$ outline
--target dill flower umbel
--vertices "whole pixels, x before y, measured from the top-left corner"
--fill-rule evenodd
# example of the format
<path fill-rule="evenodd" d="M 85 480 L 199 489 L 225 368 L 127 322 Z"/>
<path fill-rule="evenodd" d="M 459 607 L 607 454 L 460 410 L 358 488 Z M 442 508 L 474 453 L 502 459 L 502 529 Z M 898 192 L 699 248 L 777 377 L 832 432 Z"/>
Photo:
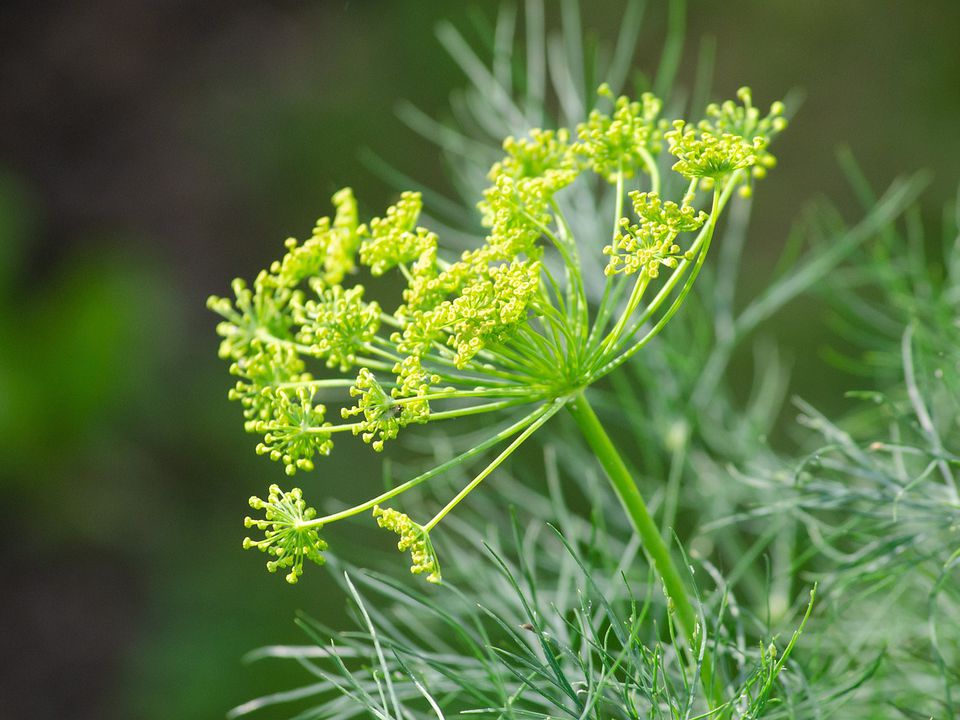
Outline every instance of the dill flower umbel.
<path fill-rule="evenodd" d="M 600 103 L 576 129 L 533 130 L 524 138 L 507 138 L 478 207 L 487 234 L 482 243 L 456 256 L 443 255 L 438 235 L 421 225 L 422 195 L 407 191 L 380 216 L 361 223 L 354 193 L 346 188 L 333 195 L 334 216 L 320 218 L 306 241 L 286 240 L 286 253 L 249 284 L 235 280 L 232 299 L 211 297 L 208 306 L 222 316 L 220 353 L 238 380 L 229 397 L 241 402 L 247 431 L 263 435 L 256 451 L 282 464 L 288 474 L 313 470 L 318 456 L 328 455 L 341 436 L 358 436 L 377 453 L 413 426 L 490 413 L 499 419 L 487 439 L 452 459 L 373 498 L 331 515 L 317 518 L 297 487 L 285 493 L 273 485 L 268 500 L 250 500 L 265 518 L 246 523 L 265 532 L 265 540 L 244 542 L 274 556 L 267 568 L 291 567 L 287 580 L 296 582 L 305 559 L 320 563 L 326 544 L 315 532 L 333 522 L 371 510 L 379 525 L 400 535 L 399 549 L 411 552 L 412 571 L 438 583 L 441 575 L 429 532 L 540 426 L 563 408 L 571 412 L 599 457 L 674 596 L 682 585 L 659 538 L 646 537 L 643 502 L 587 404 L 583 390 L 627 360 L 655 336 L 681 306 L 705 260 L 720 217 L 736 189 L 744 195 L 775 161 L 768 144 L 785 125 L 779 102 L 762 118 L 745 88 L 734 101 L 708 107 L 705 119 L 696 124 L 661 117 L 663 102 L 648 92 L 637 101 L 613 95 L 605 85 L 598 94 Z M 382 507 L 411 488 L 487 452 L 494 455 L 474 478 L 427 522 L 420 526 L 400 511 Z M 575 182 L 598 182 L 613 193 L 614 211 L 607 238 L 575 237 L 565 214 L 564 190 Z M 405 282 L 401 302 L 392 310 L 369 298 L 360 278 L 395 273 Z M 588 304 L 580 256 L 606 254 L 605 289 L 598 306 Z M 665 149 L 673 156 L 672 171 L 683 177 L 684 193 L 668 198 L 659 160 Z M 688 607 L 680 612 L 683 625 L 694 626 Z M 338 395 L 339 413 L 326 409 Z"/>
<path fill-rule="evenodd" d="M 428 530 L 412 521 L 407 515 L 391 509 L 385 509 L 375 506 L 372 512 L 379 526 L 395 533 L 401 537 L 396 547 L 402 552 L 409 551 L 411 555 L 411 572 L 415 574 L 427 573 L 427 581 L 438 584 L 441 580 L 439 564 L 430 539 Z"/>
<path fill-rule="evenodd" d="M 320 525 L 314 522 L 316 511 L 306 505 L 300 490 L 296 488 L 289 492 L 284 492 L 276 485 L 271 485 L 267 501 L 255 496 L 249 499 L 250 508 L 264 511 L 264 519 L 245 518 L 244 524 L 248 528 L 257 528 L 265 533 L 264 539 L 256 541 L 248 537 L 242 542 L 245 549 L 255 548 L 274 557 L 266 564 L 269 571 L 274 572 L 282 568 L 291 568 L 285 579 L 294 585 L 302 573 L 304 560 L 308 559 L 318 564 L 324 564 L 322 552 L 328 547 L 318 534 Z"/>

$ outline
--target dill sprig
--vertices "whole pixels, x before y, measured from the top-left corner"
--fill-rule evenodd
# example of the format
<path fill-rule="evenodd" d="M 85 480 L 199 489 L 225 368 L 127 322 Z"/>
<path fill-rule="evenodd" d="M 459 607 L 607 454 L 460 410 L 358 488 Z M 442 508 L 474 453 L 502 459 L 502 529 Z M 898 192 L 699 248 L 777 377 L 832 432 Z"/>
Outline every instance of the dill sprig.
<path fill-rule="evenodd" d="M 319 219 L 307 241 L 287 240 L 285 255 L 259 274 L 251 285 L 235 280 L 233 300 L 212 296 L 208 306 L 222 316 L 220 353 L 242 379 L 230 394 L 244 405 L 248 431 L 264 435 L 257 452 L 283 463 L 288 475 L 314 469 L 316 457 L 330 454 L 339 433 L 350 433 L 379 451 L 409 427 L 493 412 L 507 417 L 522 409 L 522 419 L 491 438 L 507 447 L 433 518 L 419 527 L 418 538 L 429 544 L 429 531 L 531 434 L 565 406 L 575 415 L 612 477 L 630 515 L 652 532 L 643 502 L 582 392 L 650 343 L 682 305 L 704 263 L 721 216 L 735 190 L 751 183 L 750 167 L 773 165 L 767 144 L 784 126 L 782 103 L 774 105 L 768 118 L 759 120 L 746 87 L 737 94 L 742 105 L 730 102 L 709 111 L 695 135 L 660 116 L 662 103 L 649 93 L 636 103 L 603 87 L 590 117 L 571 130 L 535 130 L 503 141 L 504 156 L 492 166 L 478 207 L 488 234 L 479 246 L 445 258 L 437 235 L 420 224 L 423 194 L 407 191 L 380 216 L 361 224 L 355 198 L 348 188 L 333 195 L 335 215 Z M 615 187 L 616 201 L 606 247 L 575 233 L 561 202 L 566 189 L 595 175 Z M 366 296 L 360 271 L 376 276 L 396 272 L 405 282 L 401 303 L 390 312 Z M 681 625 L 692 634 L 694 614 L 665 545 L 650 545 L 671 592 L 681 604 Z M 604 294 L 597 305 L 589 302 L 581 255 L 608 255 Z M 666 142 L 675 159 L 674 170 L 687 184 L 681 198 L 667 198 L 655 157 Z M 329 419 L 323 399 L 338 391 L 353 403 L 341 409 L 341 423 Z M 371 509 L 370 500 L 335 515 L 310 520 L 305 527 L 317 527 Z M 396 498 L 430 474 L 387 491 L 375 504 Z M 637 178 L 649 188 L 627 193 L 626 180 Z M 629 198 L 633 215 L 622 209 Z"/>

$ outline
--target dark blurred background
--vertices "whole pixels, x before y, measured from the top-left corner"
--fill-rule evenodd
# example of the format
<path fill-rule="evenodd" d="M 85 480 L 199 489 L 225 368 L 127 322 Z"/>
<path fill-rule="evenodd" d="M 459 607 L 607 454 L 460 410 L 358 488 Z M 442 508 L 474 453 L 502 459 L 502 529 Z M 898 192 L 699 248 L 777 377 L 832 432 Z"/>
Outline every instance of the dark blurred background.
<path fill-rule="evenodd" d="M 475 17 L 492 19 L 499 2 L 454 3 L 377 0 L 303 3 L 243 0 L 47 2 L 7 0 L 0 9 L 0 487 L 4 517 L 0 530 L 0 718 L 216 718 L 237 703 L 287 684 L 274 668 L 242 666 L 240 655 L 261 644 L 303 640 L 291 619 L 302 608 L 335 626 L 346 602 L 321 571 L 294 588 L 264 573 L 261 558 L 240 552 L 245 498 L 282 478 L 281 467 L 253 454 L 255 439 L 242 433 L 239 409 L 226 403 L 229 376 L 216 356 L 215 319 L 203 308 L 207 294 L 224 292 L 233 276 L 251 277 L 279 253 L 285 236 L 306 234 L 336 188 L 351 184 L 366 214 L 382 210 L 395 190 L 358 160 L 366 147 L 413 176 L 443 188 L 442 164 L 435 149 L 403 126 L 393 113 L 402 98 L 442 118 L 449 93 L 463 81 L 433 36 L 435 23 L 448 18 L 476 39 Z M 844 2 L 716 2 L 691 0 L 681 82 L 690 83 L 699 42 L 707 35 L 717 39 L 716 96 L 726 96 L 747 82 L 762 105 L 796 87 L 806 99 L 777 149 L 782 164 L 760 190 L 750 248 L 761 277 L 805 203 L 821 194 L 847 204 L 851 198 L 834 158 L 837 146 L 848 143 L 876 186 L 901 173 L 929 167 L 935 175 L 923 209 L 934 221 L 960 180 L 960 50 L 960 3 L 955 0 Z M 816 307 L 797 302 L 775 333 L 795 360 L 794 391 L 823 406 L 834 401 L 846 382 L 819 373 L 826 333 Z M 381 481 L 380 458 L 344 445 L 311 480 L 334 494 L 345 471 L 374 487 Z M 652 73 L 660 51 L 666 14 L 663 3 L 650 1 L 636 67 Z M 615 40 L 621 3 L 589 1 L 583 24 L 605 42 Z"/>

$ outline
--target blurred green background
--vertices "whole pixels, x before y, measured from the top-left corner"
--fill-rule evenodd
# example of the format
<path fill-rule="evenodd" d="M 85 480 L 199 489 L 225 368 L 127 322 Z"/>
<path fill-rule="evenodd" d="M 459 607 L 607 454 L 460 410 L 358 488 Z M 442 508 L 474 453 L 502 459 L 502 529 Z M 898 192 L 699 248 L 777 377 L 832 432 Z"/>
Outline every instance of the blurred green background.
<path fill-rule="evenodd" d="M 251 277 L 279 253 L 284 237 L 306 234 L 336 188 L 350 183 L 368 214 L 383 209 L 395 191 L 358 159 L 364 147 L 432 186 L 445 186 L 438 152 L 395 119 L 394 108 L 402 98 L 441 118 L 450 93 L 463 81 L 432 34 L 438 21 L 451 20 L 481 45 L 477 19 L 492 20 L 499 2 L 451 3 L 412 1 L 256 2 L 252 0 L 48 2 L 10 0 L 0 8 L 0 478 L 5 519 L 0 527 L 0 718 L 217 718 L 234 704 L 287 685 L 274 668 L 242 666 L 241 654 L 262 644 L 303 640 L 291 620 L 301 608 L 335 626 L 346 602 L 323 573 L 310 573 L 296 589 L 263 573 L 261 558 L 240 552 L 245 498 L 283 477 L 281 467 L 253 454 L 254 438 L 243 434 L 238 409 L 225 400 L 230 379 L 216 355 L 215 318 L 203 308 L 207 294 L 224 292 L 233 276 Z M 837 146 L 848 143 L 877 187 L 901 173 L 928 166 L 935 173 L 924 211 L 934 220 L 960 180 L 960 99 L 960 2 L 691 1 L 681 82 L 689 85 L 702 38 L 716 39 L 716 96 L 750 83 L 760 104 L 800 88 L 806 99 L 776 150 L 782 164 L 760 190 L 750 245 L 759 283 L 807 200 L 824 194 L 842 205 L 851 198 L 834 158 Z M 797 302 L 773 333 L 794 359 L 793 391 L 827 408 L 850 383 L 840 373 L 823 373 L 824 319 L 817 306 Z M 341 497 L 342 477 L 373 488 L 381 482 L 380 457 L 346 443 L 307 481 Z M 636 67 L 654 70 L 666 20 L 665 3 L 650 1 Z M 600 41 L 614 41 L 622 3 L 585 2 L 584 24 Z M 546 1 L 552 23 L 559 19 L 558 3 Z"/>

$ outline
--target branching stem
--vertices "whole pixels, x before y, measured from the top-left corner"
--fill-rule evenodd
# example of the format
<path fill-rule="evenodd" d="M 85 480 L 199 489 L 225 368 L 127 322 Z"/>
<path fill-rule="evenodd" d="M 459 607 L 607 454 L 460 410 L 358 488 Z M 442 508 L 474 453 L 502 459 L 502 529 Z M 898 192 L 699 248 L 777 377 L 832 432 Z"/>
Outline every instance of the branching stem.
<path fill-rule="evenodd" d="M 530 425 L 542 411 L 542 407 L 535 410 L 511 425 L 467 451 L 363 503 L 341 511 L 303 523 L 303 527 L 321 527 L 327 524 L 359 514 L 387 501 L 434 477 L 450 470 L 462 464 L 470 459 L 505 440 Z"/>
<path fill-rule="evenodd" d="M 505 460 L 532 434 L 563 407 L 566 398 L 559 398 L 551 403 L 545 404 L 536 410 L 530 417 L 534 420 L 521 434 L 490 463 L 423 527 L 428 532 L 437 524 L 491 473 Z"/>

